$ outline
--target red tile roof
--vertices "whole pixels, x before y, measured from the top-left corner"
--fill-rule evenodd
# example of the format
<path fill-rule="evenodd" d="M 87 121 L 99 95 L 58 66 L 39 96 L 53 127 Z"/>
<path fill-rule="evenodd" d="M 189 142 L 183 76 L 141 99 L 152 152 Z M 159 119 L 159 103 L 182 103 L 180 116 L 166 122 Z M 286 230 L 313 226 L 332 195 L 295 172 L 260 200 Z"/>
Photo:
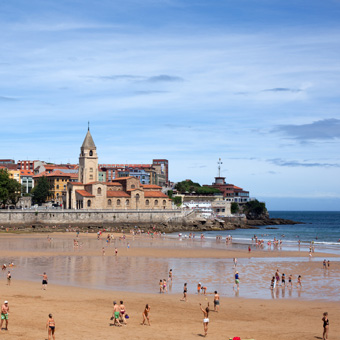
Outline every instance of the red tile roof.
<path fill-rule="evenodd" d="M 121 183 L 109 182 L 104 183 L 108 186 L 122 186 L 122 184 Z"/>
<path fill-rule="evenodd" d="M 32 176 L 34 175 L 33 171 L 29 170 L 20 170 L 20 175 L 23 176 Z"/>
<path fill-rule="evenodd" d="M 79 186 L 82 185 L 83 187 L 84 184 L 80 182 L 67 182 L 70 184 L 75 186 Z"/>
<path fill-rule="evenodd" d="M 129 194 L 123 191 L 107 191 L 107 197 L 108 197 L 129 198 L 130 196 Z"/>
<path fill-rule="evenodd" d="M 84 197 L 95 197 L 95 196 L 84 190 L 76 190 L 76 194 L 77 193 Z"/>
<path fill-rule="evenodd" d="M 159 191 L 145 191 L 144 193 L 144 197 L 147 198 L 170 198 L 167 195 Z"/>
<path fill-rule="evenodd" d="M 146 189 L 162 189 L 162 187 L 157 185 L 151 184 L 142 184 L 141 186 Z"/>

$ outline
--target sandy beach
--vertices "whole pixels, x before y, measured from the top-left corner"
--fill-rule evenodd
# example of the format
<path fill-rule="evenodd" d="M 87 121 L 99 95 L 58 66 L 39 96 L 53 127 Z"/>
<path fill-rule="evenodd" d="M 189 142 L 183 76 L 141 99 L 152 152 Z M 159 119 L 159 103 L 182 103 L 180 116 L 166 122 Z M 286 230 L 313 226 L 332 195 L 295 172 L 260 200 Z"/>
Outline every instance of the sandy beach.
<path fill-rule="evenodd" d="M 247 251 L 227 249 L 200 249 L 178 246 L 172 241 L 143 238 L 133 239 L 129 236 L 126 241 L 116 242 L 119 252 L 119 262 L 114 262 L 113 245 L 106 247 L 105 260 L 101 253 L 103 241 L 97 241 L 95 235 L 80 235 L 79 239 L 85 246 L 77 251 L 72 250 L 75 233 L 50 234 L 53 239 L 47 246 L 46 235 L 18 235 L 8 234 L 0 236 L 1 251 L 0 256 L 1 260 L 19 257 L 15 268 L 7 268 L 13 272 L 12 285 L 7 287 L 4 272 L 0 281 L 0 303 L 8 299 L 10 308 L 9 330 L 1 332 L 0 336 L 5 339 L 47 339 L 46 323 L 48 314 L 52 313 L 56 323 L 56 339 L 109 339 L 113 337 L 139 339 L 200 339 L 203 335 L 203 315 L 199 308 L 199 303 L 213 305 L 214 278 L 208 278 L 221 271 L 221 275 L 218 279 L 226 288 L 227 294 L 221 294 L 220 313 L 210 312 L 208 337 L 212 339 L 228 339 L 238 335 L 243 339 L 322 339 L 322 313 L 328 310 L 330 322 L 330 339 L 340 339 L 340 327 L 337 321 L 340 316 L 340 301 L 333 302 L 329 299 L 313 299 L 313 295 L 318 289 L 326 291 L 331 280 L 335 285 L 331 286 L 334 295 L 338 295 L 340 264 L 333 260 L 329 272 L 323 276 L 322 259 L 315 257 L 312 262 L 304 259 L 309 254 L 300 254 L 300 261 L 297 252 L 277 252 L 255 251 L 250 255 L 255 259 L 248 259 Z M 293 295 L 289 298 L 289 289 L 285 288 L 285 298 L 282 287 L 270 297 L 270 291 L 267 276 L 275 270 L 275 265 L 281 264 L 297 273 L 303 273 L 303 288 L 301 298 L 296 295 L 296 286 L 292 289 Z M 205 276 L 197 269 L 208 286 L 209 295 L 205 296 L 196 294 L 194 268 L 186 274 L 179 265 L 184 261 L 198 261 L 209 264 L 222 260 L 228 271 L 222 271 L 220 267 Z M 144 265 L 153 265 L 152 259 L 160 266 L 149 271 L 158 271 L 157 276 L 163 278 L 169 267 L 168 263 L 175 264 L 173 288 L 170 293 L 158 294 L 157 282 L 147 282 L 149 275 L 142 275 L 138 270 L 139 266 L 144 270 Z M 120 327 L 110 326 L 110 318 L 112 314 L 113 300 L 123 300 L 130 318 L 127 325 Z M 244 298 L 244 291 L 251 288 L 252 277 L 257 275 L 257 271 L 264 272 L 257 277 L 265 281 L 262 288 L 268 298 L 262 299 Z M 126 289 L 117 289 L 118 285 L 110 285 L 114 278 L 106 276 L 106 272 L 111 271 L 112 276 L 120 276 L 120 267 L 139 256 L 144 260 L 135 267 L 128 267 L 123 273 L 126 277 Z M 46 291 L 41 289 L 41 278 L 37 275 L 42 267 L 34 267 L 32 259 L 38 257 L 44 264 L 49 258 L 54 261 L 49 273 L 49 284 Z M 232 289 L 232 260 L 234 256 L 239 257 L 241 281 L 240 292 L 235 294 Z M 65 281 L 65 285 L 56 284 L 58 277 L 53 271 L 84 277 L 84 280 Z M 151 326 L 141 326 L 143 308 L 147 302 L 151 307 Z M 77 265 L 70 269 L 64 261 L 65 255 L 71 261 L 75 258 L 87 260 L 85 270 Z M 189 286 L 188 302 L 180 302 L 185 275 L 187 275 Z M 106 281 L 105 290 L 94 284 L 97 289 L 89 288 L 90 281 L 98 279 L 97 275 L 102 281 Z M 325 283 L 322 287 L 313 287 L 309 279 L 320 276 Z M 143 292 L 144 283 L 150 289 L 154 289 L 154 293 Z M 126 244 L 127 240 L 131 243 L 131 248 L 127 249 Z M 103 267 L 97 272 L 91 267 Z M 25 279 L 29 272 L 33 273 L 32 277 Z M 265 263 L 261 268 L 256 268 L 260 263 Z M 309 289 L 313 294 L 303 294 Z M 117 264 L 112 270 L 112 262 Z M 13 248 L 13 240 L 17 246 Z M 87 270 L 89 276 L 84 276 Z M 246 280 L 251 282 L 246 286 Z"/>

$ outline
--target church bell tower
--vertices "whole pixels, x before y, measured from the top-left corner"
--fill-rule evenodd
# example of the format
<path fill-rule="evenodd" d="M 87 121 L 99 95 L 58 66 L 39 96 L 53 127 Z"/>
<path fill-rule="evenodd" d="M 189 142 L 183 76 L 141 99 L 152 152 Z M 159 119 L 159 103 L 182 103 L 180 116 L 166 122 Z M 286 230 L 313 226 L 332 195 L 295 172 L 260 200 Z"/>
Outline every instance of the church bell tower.
<path fill-rule="evenodd" d="M 88 126 L 88 130 L 83 143 L 81 147 L 81 150 L 79 158 L 79 164 L 78 181 L 85 184 L 98 181 L 98 158 L 95 144 L 91 135 L 90 131 Z"/>

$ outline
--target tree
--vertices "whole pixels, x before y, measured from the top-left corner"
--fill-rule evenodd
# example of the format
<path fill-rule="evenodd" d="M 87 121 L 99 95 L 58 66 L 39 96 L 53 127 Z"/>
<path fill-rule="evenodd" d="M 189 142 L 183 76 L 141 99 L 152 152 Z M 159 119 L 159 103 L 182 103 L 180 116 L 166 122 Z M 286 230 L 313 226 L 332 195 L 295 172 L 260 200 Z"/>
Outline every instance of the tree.
<path fill-rule="evenodd" d="M 234 202 L 232 202 L 231 205 L 231 213 L 234 214 L 238 213 L 239 211 L 239 207 L 238 203 Z"/>
<path fill-rule="evenodd" d="M 173 201 L 176 206 L 181 206 L 182 202 L 182 197 L 180 196 L 174 196 L 176 197 L 172 197 Z"/>
<path fill-rule="evenodd" d="M 5 205 L 10 203 L 15 205 L 18 201 L 20 197 L 21 191 L 21 185 L 15 179 L 11 179 L 7 170 L 5 169 L 0 169 L 0 204 Z"/>
<path fill-rule="evenodd" d="M 178 182 L 175 187 L 175 188 L 178 192 L 183 194 L 187 193 L 191 193 L 195 192 L 196 194 L 203 195 L 212 195 L 216 193 L 222 193 L 218 189 L 206 186 L 202 186 L 198 183 L 196 183 L 190 180 L 184 180 L 186 181 Z"/>
<path fill-rule="evenodd" d="M 50 190 L 50 186 L 46 177 L 44 176 L 39 178 L 37 185 L 31 190 L 33 202 L 34 204 L 38 204 L 45 203 L 47 199 L 51 194 Z"/>
<path fill-rule="evenodd" d="M 243 206 L 243 210 L 246 215 L 248 219 L 254 219 L 261 218 L 262 216 L 267 214 L 267 210 L 264 202 L 260 202 L 257 200 L 253 200 L 248 202 Z"/>

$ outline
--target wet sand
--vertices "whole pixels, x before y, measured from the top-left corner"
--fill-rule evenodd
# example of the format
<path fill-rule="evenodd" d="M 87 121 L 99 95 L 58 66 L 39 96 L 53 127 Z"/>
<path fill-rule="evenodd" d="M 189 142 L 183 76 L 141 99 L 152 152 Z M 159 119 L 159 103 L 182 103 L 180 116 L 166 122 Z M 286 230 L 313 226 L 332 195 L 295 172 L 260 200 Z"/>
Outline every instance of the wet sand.
<path fill-rule="evenodd" d="M 336 257 L 332 258 L 330 270 L 324 270 L 322 266 L 323 254 L 315 253 L 311 261 L 306 252 L 252 251 L 251 257 L 246 250 L 220 245 L 192 244 L 175 240 L 141 237 L 127 239 L 106 245 L 105 238 L 97 242 L 95 234 L 80 234 L 79 239 L 83 246 L 73 249 L 75 233 L 49 234 L 53 239 L 50 243 L 45 235 L 0 235 L 0 261 L 7 263 L 13 261 L 17 266 L 8 269 L 13 273 L 12 285 L 8 287 L 3 272 L 0 281 L 0 301 L 8 300 L 10 304 L 10 330 L 1 332 L 0 336 L 5 339 L 47 339 L 45 328 L 48 313 L 52 312 L 57 324 L 56 339 L 108 339 L 112 337 L 139 339 L 199 339 L 203 335 L 202 314 L 197 303 L 213 302 L 212 293 L 206 297 L 195 294 L 198 279 L 207 285 L 210 293 L 217 288 L 221 296 L 221 313 L 211 312 L 208 337 L 214 339 L 228 339 L 238 335 L 243 339 L 322 339 L 322 313 L 328 310 L 330 322 L 330 339 L 340 339 L 340 326 L 336 323 L 340 316 L 339 290 L 340 274 L 340 264 Z M 294 285 L 298 274 L 302 275 L 303 289 L 280 287 L 272 292 L 269 288 L 270 279 L 277 267 L 287 275 L 294 274 Z M 123 299 L 130 317 L 128 325 L 120 328 L 109 325 L 112 312 L 112 302 Z M 174 269 L 174 279 L 171 292 L 157 295 L 159 278 L 167 278 L 169 267 Z M 234 271 L 232 261 L 233 256 L 239 258 L 237 269 L 240 273 L 241 283 L 239 292 L 232 290 Z M 143 308 L 147 302 L 151 305 L 151 327 L 139 325 Z M 40 274 L 44 269 L 50 277 L 47 291 L 42 291 Z M 189 302 L 179 302 L 184 281 L 189 285 Z M 118 257 L 113 256 L 115 247 L 118 247 Z M 105 257 L 101 252 L 103 245 L 106 251 Z M 127 241 L 132 246 L 127 250 Z"/>

